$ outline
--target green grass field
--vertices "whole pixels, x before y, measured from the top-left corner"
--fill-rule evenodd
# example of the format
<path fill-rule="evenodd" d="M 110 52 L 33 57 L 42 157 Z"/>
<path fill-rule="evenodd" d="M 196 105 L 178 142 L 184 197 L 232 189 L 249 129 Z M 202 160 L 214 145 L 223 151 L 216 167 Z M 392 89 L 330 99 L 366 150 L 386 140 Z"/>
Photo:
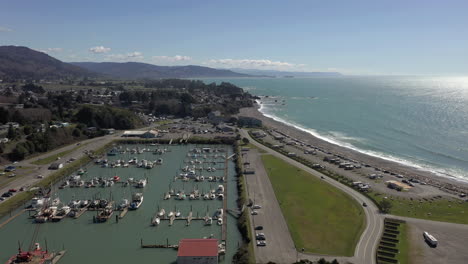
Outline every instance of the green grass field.
<path fill-rule="evenodd" d="M 304 248 L 306 252 L 324 254 L 346 256 L 352 256 L 359 238 L 365 227 L 365 214 L 360 204 L 343 192 L 324 182 L 318 178 L 271 155 L 263 155 L 262 159 L 271 181 L 295 244 L 297 249 Z"/>
<path fill-rule="evenodd" d="M 397 250 L 398 248 L 399 252 L 397 255 L 397 260 L 398 260 L 400 264 L 409 264 L 409 250 L 408 231 L 407 232 L 408 227 L 407 224 L 404 223 L 400 225 L 399 229 L 400 233 L 399 238 L 399 242 L 397 245 Z"/>
<path fill-rule="evenodd" d="M 387 196 L 388 200 L 392 202 L 392 207 L 390 214 L 409 217 L 431 220 L 464 224 L 468 224 L 468 202 L 464 202 L 460 200 L 452 198 L 438 197 L 419 199 L 414 199 L 397 197 Z M 368 194 L 373 197 L 378 202 L 384 199 L 384 195 L 373 193 Z"/>

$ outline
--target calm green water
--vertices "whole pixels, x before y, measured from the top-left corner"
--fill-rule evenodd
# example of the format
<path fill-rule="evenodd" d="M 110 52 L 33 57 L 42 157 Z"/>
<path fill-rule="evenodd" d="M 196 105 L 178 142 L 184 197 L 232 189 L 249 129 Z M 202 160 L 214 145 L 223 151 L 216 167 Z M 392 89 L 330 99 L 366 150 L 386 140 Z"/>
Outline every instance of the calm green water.
<path fill-rule="evenodd" d="M 175 221 L 174 226 L 169 226 L 169 221 L 162 221 L 160 225 L 156 227 L 150 226 L 151 219 L 158 209 L 158 205 L 167 212 L 174 211 L 175 206 L 181 211 L 182 216 L 186 216 L 192 208 L 195 215 L 205 216 L 208 208 L 210 215 L 214 214 L 216 209 L 222 207 L 222 201 L 216 200 L 163 200 L 164 193 L 168 191 L 170 186 L 175 190 L 184 189 L 187 195 L 196 186 L 200 190 L 216 189 L 220 183 L 214 182 L 183 182 L 178 180 L 174 183 L 174 176 L 179 173 L 181 166 L 185 165 L 184 160 L 188 159 L 186 153 L 196 145 L 165 146 L 171 151 L 161 155 L 153 155 L 150 151 L 142 154 L 119 154 L 113 157 L 108 157 L 109 161 L 120 159 L 128 160 L 133 157 L 140 159 L 155 160 L 160 157 L 164 159 L 163 165 L 157 165 L 151 170 L 133 167 L 125 168 L 102 168 L 97 165 L 91 164 L 87 166 L 88 173 L 81 177 L 85 180 L 94 177 L 111 177 L 115 175 L 121 176 L 121 182 L 131 178 L 138 179 L 148 177 L 149 181 L 144 189 L 137 189 L 131 186 L 123 187 L 119 183 L 111 187 L 55 189 L 61 201 L 67 203 L 73 199 L 90 199 L 94 196 L 99 196 L 108 200 L 111 194 L 114 200 L 118 202 L 124 197 L 130 200 L 132 193 L 143 192 L 144 196 L 144 202 L 138 210 L 129 212 L 119 223 L 115 222 L 115 213 L 108 222 L 99 224 L 93 223 L 93 212 L 87 212 L 78 219 L 66 218 L 57 223 L 34 224 L 26 213 L 16 219 L 0 230 L 0 263 L 6 262 L 10 256 L 17 252 L 17 242 L 22 243 L 24 250 L 28 247 L 35 232 L 38 234 L 35 242 L 43 244 L 46 238 L 50 250 L 60 250 L 64 247 L 68 251 L 60 264 L 98 263 L 171 263 L 176 261 L 177 251 L 172 249 L 140 249 L 140 238 L 147 244 L 165 244 L 167 238 L 170 244 L 177 244 L 181 238 L 203 238 L 212 235 L 217 239 L 221 239 L 221 227 L 215 224 L 211 226 L 205 226 L 202 221 L 193 221 L 190 226 L 186 226 L 186 222 L 182 220 Z M 228 236 L 226 256 L 221 258 L 222 263 L 231 263 L 232 257 L 237 250 L 238 244 L 241 240 L 241 236 L 236 227 L 236 219 L 228 215 Z M 234 163 L 229 160 L 228 193 L 228 208 L 236 208 L 237 192 L 236 188 Z M 206 176 L 223 176 L 224 171 L 220 169 L 215 172 L 202 172 Z M 216 145 L 228 150 L 227 156 L 232 152 L 232 147 Z M 141 148 L 149 146 L 137 145 L 123 145 L 131 149 L 138 146 Z M 223 168 L 225 163 L 217 163 L 216 168 Z M 199 144 L 195 147 L 205 147 Z M 151 149 L 157 148 L 151 145 Z"/>

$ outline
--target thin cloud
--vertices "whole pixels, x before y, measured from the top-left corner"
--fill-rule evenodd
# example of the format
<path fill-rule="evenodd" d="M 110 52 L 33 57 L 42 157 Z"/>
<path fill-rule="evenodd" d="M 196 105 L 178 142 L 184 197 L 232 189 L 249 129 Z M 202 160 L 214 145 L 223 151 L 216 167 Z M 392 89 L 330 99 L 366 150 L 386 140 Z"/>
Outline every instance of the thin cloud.
<path fill-rule="evenodd" d="M 274 61 L 266 59 L 256 60 L 258 59 L 210 59 L 206 64 L 218 67 L 234 68 L 255 69 L 280 69 L 282 70 L 287 69 L 291 69 L 306 66 L 303 64 L 297 64 L 286 62 L 278 61 Z"/>
<path fill-rule="evenodd" d="M 103 46 L 95 46 L 97 47 L 93 47 L 89 49 L 89 51 L 96 54 L 101 53 L 106 53 L 112 50 L 110 49 L 112 48 L 108 48 Z"/>
<path fill-rule="evenodd" d="M 174 56 L 153 56 L 152 59 L 157 62 L 179 62 L 188 61 L 192 60 L 192 58 L 188 56 L 176 55 Z"/>
<path fill-rule="evenodd" d="M 9 28 L 1 26 L 0 27 L 0 32 L 12 32 L 13 30 Z"/>
<path fill-rule="evenodd" d="M 124 54 L 110 54 L 106 56 L 106 59 L 113 61 L 126 61 L 131 60 L 136 61 L 140 61 L 144 59 L 143 53 L 137 51 L 133 51 L 135 52 L 132 52 Z"/>
<path fill-rule="evenodd" d="M 63 48 L 49 48 L 45 51 L 50 52 L 62 52 L 63 50 Z"/>

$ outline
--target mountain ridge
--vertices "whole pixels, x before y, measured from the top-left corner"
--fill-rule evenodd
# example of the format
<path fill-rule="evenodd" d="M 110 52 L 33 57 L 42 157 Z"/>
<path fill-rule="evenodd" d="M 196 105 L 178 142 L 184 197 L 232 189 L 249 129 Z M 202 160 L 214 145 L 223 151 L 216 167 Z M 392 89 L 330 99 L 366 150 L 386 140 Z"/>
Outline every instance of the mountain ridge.
<path fill-rule="evenodd" d="M 70 64 L 81 67 L 88 70 L 117 78 L 136 79 L 149 79 L 172 78 L 197 78 L 220 77 L 255 77 L 251 75 L 235 72 L 225 69 L 216 69 L 197 65 L 177 66 L 162 66 L 138 62 L 125 62 L 121 63 L 117 62 L 70 62 Z"/>

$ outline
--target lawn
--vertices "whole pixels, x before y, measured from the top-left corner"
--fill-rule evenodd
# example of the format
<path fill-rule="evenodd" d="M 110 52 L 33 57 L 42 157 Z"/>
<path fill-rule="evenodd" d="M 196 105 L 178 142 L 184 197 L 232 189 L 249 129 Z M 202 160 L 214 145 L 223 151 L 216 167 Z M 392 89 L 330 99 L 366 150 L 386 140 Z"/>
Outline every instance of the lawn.
<path fill-rule="evenodd" d="M 388 200 L 392 202 L 392 206 L 390 214 L 409 217 L 431 220 L 464 224 L 468 224 L 468 202 L 464 202 L 460 200 L 452 198 L 447 198 L 439 196 L 430 198 L 413 199 L 388 196 Z M 368 194 L 373 197 L 378 202 L 384 199 L 384 195 L 373 193 Z"/>
<path fill-rule="evenodd" d="M 399 251 L 396 258 L 399 262 L 401 264 L 406 264 L 410 263 L 409 260 L 409 249 L 408 232 L 408 228 L 407 224 L 403 223 L 399 226 L 400 235 L 399 236 L 399 243 L 397 244 L 397 248 Z"/>
<path fill-rule="evenodd" d="M 279 202 L 295 244 L 298 249 L 304 248 L 306 252 L 331 255 L 348 256 L 354 255 L 355 247 L 365 227 L 365 214 L 360 204 L 346 194 L 314 176 L 287 163 L 280 159 L 270 155 L 263 155 L 262 159 L 271 181 L 277 198 Z"/>

